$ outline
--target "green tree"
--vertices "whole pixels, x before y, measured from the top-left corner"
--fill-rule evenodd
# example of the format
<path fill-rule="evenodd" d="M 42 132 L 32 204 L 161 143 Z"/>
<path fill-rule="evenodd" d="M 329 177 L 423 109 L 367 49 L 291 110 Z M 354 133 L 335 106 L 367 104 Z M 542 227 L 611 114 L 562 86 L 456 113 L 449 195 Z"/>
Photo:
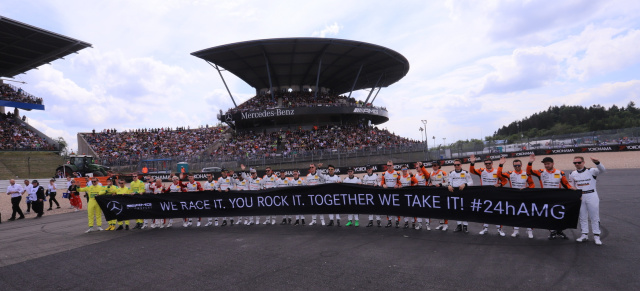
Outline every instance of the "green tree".
<path fill-rule="evenodd" d="M 68 145 L 64 138 L 62 137 L 58 137 L 56 140 L 56 141 L 59 145 L 60 155 L 65 156 L 69 155 L 68 154 Z"/>

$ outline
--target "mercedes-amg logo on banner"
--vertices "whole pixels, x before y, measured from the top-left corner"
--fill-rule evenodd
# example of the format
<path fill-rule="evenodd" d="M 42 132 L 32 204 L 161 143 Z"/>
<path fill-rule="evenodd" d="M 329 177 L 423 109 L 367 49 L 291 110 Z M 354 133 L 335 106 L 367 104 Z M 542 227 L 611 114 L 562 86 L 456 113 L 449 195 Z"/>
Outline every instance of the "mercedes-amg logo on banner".
<path fill-rule="evenodd" d="M 116 214 L 114 215 L 118 215 L 122 212 L 123 208 L 121 204 L 119 202 L 115 201 L 110 201 L 107 205 L 107 209 L 112 212 Z"/>
<path fill-rule="evenodd" d="M 225 119 L 226 122 L 231 122 L 233 119 L 231 114 L 230 112 L 226 114 Z"/>

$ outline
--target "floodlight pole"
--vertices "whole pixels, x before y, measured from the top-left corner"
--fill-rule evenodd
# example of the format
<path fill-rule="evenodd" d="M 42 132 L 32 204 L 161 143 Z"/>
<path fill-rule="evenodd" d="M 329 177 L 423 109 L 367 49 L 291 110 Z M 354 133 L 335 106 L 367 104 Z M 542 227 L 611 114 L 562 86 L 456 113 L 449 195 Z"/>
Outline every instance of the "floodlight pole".
<path fill-rule="evenodd" d="M 271 92 L 272 101 L 275 102 L 275 99 L 273 90 L 272 81 L 270 73 L 269 63 L 265 53 L 263 51 L 263 57 L 264 55 L 267 70 L 269 83 L 270 89 L 269 87 L 270 94 Z"/>
<path fill-rule="evenodd" d="M 317 72 L 316 89 L 314 99 L 317 99 L 317 95 L 319 90 L 318 88 L 319 84 L 319 80 L 320 74 L 322 63 L 322 56 L 319 61 L 318 72 Z"/>
<path fill-rule="evenodd" d="M 353 91 L 357 82 L 362 69 L 364 64 L 363 63 L 360 67 L 353 84 L 350 92 L 348 98 L 350 98 Z"/>
<path fill-rule="evenodd" d="M 428 157 L 428 159 L 430 159 L 430 155 L 428 147 L 427 132 L 427 127 L 426 129 L 427 124 L 427 120 L 422 120 L 420 121 L 424 124 L 425 138 L 425 144 L 426 150 Z"/>
<path fill-rule="evenodd" d="M 366 105 L 370 97 L 377 86 L 379 82 L 382 78 L 382 77 L 384 74 L 384 73 L 380 75 L 380 76 L 373 87 L 372 88 L 366 100 L 365 101 L 365 105 Z"/>
<path fill-rule="evenodd" d="M 226 82 L 223 77 L 221 73 L 221 71 L 218 66 L 208 61 L 206 62 L 209 64 L 217 70 L 229 95 L 235 107 L 237 108 L 237 105 L 226 83 Z"/>

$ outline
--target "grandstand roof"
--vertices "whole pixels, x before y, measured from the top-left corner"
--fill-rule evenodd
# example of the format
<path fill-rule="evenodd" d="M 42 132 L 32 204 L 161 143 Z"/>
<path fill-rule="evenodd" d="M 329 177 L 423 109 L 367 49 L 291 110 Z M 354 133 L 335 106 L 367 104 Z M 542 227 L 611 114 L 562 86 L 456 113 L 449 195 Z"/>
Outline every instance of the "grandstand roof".
<path fill-rule="evenodd" d="M 409 69 L 409 63 L 407 59 L 396 51 L 378 45 L 350 40 L 323 38 L 280 38 L 276 39 L 253 40 L 214 47 L 191 53 L 195 56 L 217 65 L 232 73 L 256 89 L 269 88 L 269 75 L 266 68 L 268 63 L 273 87 L 300 86 L 308 85 L 315 86 L 321 59 L 322 63 L 320 70 L 319 87 L 329 88 L 335 93 L 341 94 L 350 91 L 362 64 L 362 69 L 355 85 L 354 90 L 372 87 L 380 80 L 377 86 L 386 87 L 396 82 L 405 76 Z"/>
<path fill-rule="evenodd" d="M 58 34 L 1 16 L 0 17 L 0 76 L 5 77 L 12 77 L 53 61 L 64 57 L 70 54 L 91 46 L 91 44 Z"/>

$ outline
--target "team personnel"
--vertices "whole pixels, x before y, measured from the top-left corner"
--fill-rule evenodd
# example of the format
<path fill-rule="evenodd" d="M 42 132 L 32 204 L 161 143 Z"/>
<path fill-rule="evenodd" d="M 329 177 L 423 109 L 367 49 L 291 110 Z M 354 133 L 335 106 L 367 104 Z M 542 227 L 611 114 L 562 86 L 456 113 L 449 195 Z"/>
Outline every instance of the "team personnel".
<path fill-rule="evenodd" d="M 144 193 L 147 194 L 155 194 L 155 180 L 150 177 L 146 176 L 148 177 L 144 177 L 145 183 Z M 144 229 L 148 227 L 148 220 L 144 219 L 143 222 L 141 229 Z M 155 219 L 151 219 L 151 227 L 155 229 Z"/>
<path fill-rule="evenodd" d="M 299 176 L 299 170 L 295 169 L 297 170 L 293 170 L 293 177 L 291 180 L 290 184 L 292 187 L 305 186 L 306 184 L 304 180 Z M 296 226 L 300 225 L 300 219 L 303 227 L 305 224 L 305 219 L 304 215 L 296 215 L 296 220 L 294 224 L 294 226 Z"/>
<path fill-rule="evenodd" d="M 371 165 L 367 164 L 365 167 L 367 172 L 363 177 L 361 182 L 365 185 L 373 186 L 375 187 L 380 186 L 380 177 L 375 173 L 373 173 L 373 169 Z M 372 227 L 373 225 L 373 214 L 369 214 L 369 221 L 366 227 Z M 381 227 L 381 222 L 380 215 L 376 215 L 377 225 L 379 227 Z"/>
<path fill-rule="evenodd" d="M 309 173 L 306 178 L 306 184 L 311 186 L 314 185 L 324 184 L 325 182 L 325 175 L 321 173 L 318 172 L 317 169 L 316 165 L 312 163 L 309 167 Z M 311 223 L 308 225 L 314 225 L 316 224 L 317 214 L 313 214 Z M 321 221 L 321 225 L 325 225 L 324 215 L 321 214 L 320 217 Z"/>
<path fill-rule="evenodd" d="M 432 161 L 432 171 L 430 175 L 429 182 L 428 186 L 435 187 L 448 187 L 448 180 L 447 173 L 441 170 L 441 164 L 437 161 Z M 448 220 L 446 219 L 443 220 L 441 219 L 436 229 L 437 230 L 448 231 Z M 428 226 L 426 230 L 429 230 Z"/>
<path fill-rule="evenodd" d="M 129 195 L 133 193 L 131 189 L 127 187 L 125 181 L 121 178 L 117 180 L 117 183 L 118 187 L 115 194 L 120 195 Z M 119 227 L 115 230 L 123 230 L 123 221 L 118 221 L 117 223 Z M 130 223 L 128 219 L 124 221 L 125 227 L 124 229 L 129 230 Z"/>
<path fill-rule="evenodd" d="M 390 159 L 387 163 L 387 170 L 382 175 L 381 182 L 381 187 L 386 188 L 392 187 L 393 188 L 398 188 L 399 182 L 399 178 L 400 176 L 398 172 L 394 170 L 393 162 Z M 392 227 L 392 223 L 391 219 L 398 219 L 397 217 L 387 216 L 388 224 L 387 222 L 386 228 Z M 399 220 L 396 220 L 396 228 L 400 227 L 399 226 Z"/>
<path fill-rule="evenodd" d="M 448 189 L 450 192 L 454 192 L 454 188 L 463 191 L 465 187 L 469 186 L 473 186 L 473 181 L 469 173 L 461 168 L 461 160 L 455 158 L 454 163 L 454 170 L 449 173 L 448 178 Z M 463 231 L 464 233 L 468 233 L 468 221 L 457 221 L 457 226 L 454 232 L 458 232 Z"/>
<path fill-rule="evenodd" d="M 522 161 L 518 159 L 513 161 L 513 171 L 503 172 L 503 166 L 506 161 L 506 157 L 501 157 L 499 162 L 498 173 L 499 178 L 507 179 L 511 188 L 519 189 L 530 188 L 534 188 L 535 186 L 532 177 L 526 173 L 526 171 L 522 170 Z M 515 238 L 519 235 L 519 227 L 514 227 L 514 231 L 511 236 Z M 527 228 L 527 234 L 530 239 L 534 238 L 532 228 Z"/>
<path fill-rule="evenodd" d="M 216 184 L 217 190 L 221 192 L 227 192 L 233 188 L 234 186 L 233 182 L 233 178 L 228 176 L 228 172 L 226 169 L 222 169 L 221 174 L 222 175 L 218 180 Z M 222 226 L 226 226 L 227 224 L 227 217 L 223 217 L 223 221 L 221 225 Z M 231 221 L 231 225 L 233 225 L 233 218 Z"/>
<path fill-rule="evenodd" d="M 328 173 L 325 177 L 325 184 L 334 183 L 340 183 L 342 182 L 339 176 L 335 174 L 335 167 L 332 165 L 328 165 Z M 333 226 L 334 222 L 334 214 L 329 214 L 329 218 L 330 220 L 328 225 L 326 226 Z M 335 214 L 336 221 L 336 225 L 340 228 L 340 216 L 339 214 Z M 320 166 L 323 164 L 319 164 Z"/>
<path fill-rule="evenodd" d="M 264 168 L 266 173 L 263 177 L 261 181 L 263 190 L 264 189 L 268 189 L 277 187 L 276 183 L 277 177 L 273 172 L 271 167 L 268 166 Z M 276 217 L 274 214 L 273 216 L 267 215 L 266 220 L 263 224 L 270 225 L 275 224 Z"/>
<path fill-rule="evenodd" d="M 249 177 L 245 177 L 245 179 L 247 179 L 249 183 L 249 190 L 252 191 L 257 191 L 262 189 L 262 179 L 257 176 L 257 171 L 253 168 L 251 168 L 249 172 L 250 172 L 250 176 Z M 249 219 L 249 224 L 247 225 L 253 225 L 254 223 L 254 216 L 250 216 Z M 259 216 L 255 216 L 255 224 L 259 224 L 259 220 L 260 218 Z M 244 169 L 244 164 L 240 166 Z"/>
<path fill-rule="evenodd" d="M 475 169 L 475 155 L 472 154 L 470 157 L 470 168 L 469 172 L 476 175 L 480 176 L 480 182 L 481 186 L 490 186 L 501 187 L 506 183 L 506 179 L 498 177 L 498 169 L 493 168 L 493 161 L 488 157 L 485 158 L 484 161 L 486 168 Z M 488 227 L 489 225 L 485 223 L 483 226 L 483 230 L 478 234 L 482 235 L 488 233 Z M 502 225 L 496 225 L 497 230 L 500 236 L 504 237 L 505 235 L 502 229 Z"/>
<path fill-rule="evenodd" d="M 48 211 L 52 210 L 52 206 L 54 202 L 57 206 L 56 210 L 60 208 L 60 205 L 56 199 L 57 194 L 57 190 L 55 184 L 55 179 L 51 179 L 48 187 L 49 199 L 49 203 L 50 207 L 49 207 Z"/>
<path fill-rule="evenodd" d="M 110 178 L 108 179 L 107 180 L 107 186 L 104 187 L 106 196 L 107 195 L 113 195 L 117 193 L 117 191 L 118 187 L 113 184 L 113 180 L 114 179 Z M 109 225 L 105 230 L 109 231 L 113 231 L 116 229 L 117 221 L 116 219 L 108 221 L 108 225 Z"/>
<path fill-rule="evenodd" d="M 78 190 L 79 188 L 78 184 L 75 179 L 71 179 L 70 183 L 71 183 L 67 190 L 69 194 L 69 198 L 71 206 L 75 208 L 74 212 L 80 211 L 78 210 L 82 208 L 82 201 Z"/>
<path fill-rule="evenodd" d="M 236 185 L 236 190 L 241 191 L 248 191 L 249 189 L 249 181 L 244 178 L 245 175 L 241 175 L 245 173 L 241 173 L 240 175 L 232 175 L 235 177 L 234 182 L 235 187 Z M 242 223 L 242 221 L 243 217 L 241 216 L 236 218 L 238 219 L 237 220 L 236 224 L 238 224 Z M 249 218 L 245 216 L 245 225 L 249 224 Z"/>
<path fill-rule="evenodd" d="M 286 172 L 282 169 L 279 173 L 279 177 L 276 181 L 276 187 L 280 188 L 284 187 L 288 187 L 291 186 L 290 183 L 290 179 L 286 177 Z M 283 219 L 282 220 L 281 225 L 291 224 L 291 216 L 283 215 Z M 288 217 L 288 221 L 287 223 L 287 219 Z"/>
<path fill-rule="evenodd" d="M 66 179 L 66 188 L 64 189 L 69 189 L 69 188 L 72 184 L 72 180 L 71 176 L 67 176 Z M 71 195 L 69 195 L 69 199 L 70 205 L 69 209 L 73 209 L 75 208 L 73 204 L 71 202 Z"/>
<path fill-rule="evenodd" d="M 569 178 L 573 187 L 582 191 L 582 199 L 579 217 L 580 227 L 583 234 L 575 241 L 580 242 L 584 242 L 588 240 L 589 224 L 589 218 L 591 221 L 591 226 L 594 237 L 595 245 L 602 245 L 600 237 L 599 199 L 596 187 L 596 178 L 601 174 L 606 172 L 605 168 L 598 159 L 591 157 L 592 162 L 596 165 L 596 168 L 586 168 L 584 158 L 580 156 L 576 156 L 573 161 L 576 170 L 570 173 Z"/>
<path fill-rule="evenodd" d="M 343 179 L 343 183 L 354 184 L 362 184 L 362 182 L 359 177 L 354 176 L 354 170 L 353 168 L 349 168 L 347 172 L 348 176 Z M 348 221 L 346 225 L 347 227 L 352 225 L 354 217 L 355 217 L 355 227 L 359 227 L 359 214 L 348 214 Z"/>
<path fill-rule="evenodd" d="M 181 187 L 175 185 L 178 180 L 178 178 L 174 176 L 172 179 L 173 184 L 168 187 L 170 188 L 165 189 L 160 178 L 156 178 L 155 180 L 149 180 L 154 182 L 153 186 L 148 187 L 153 190 L 153 194 L 158 195 L 164 192 L 181 192 Z M 151 228 L 157 228 L 155 227 L 163 228 L 165 223 L 166 223 L 166 219 L 154 219 Z M 167 224 L 167 228 L 171 227 L 174 219 L 169 219 L 169 223 Z"/>
<path fill-rule="evenodd" d="M 542 161 L 544 165 L 545 169 L 533 170 L 532 165 L 535 160 L 535 155 L 531 153 L 529 160 L 526 170 L 526 174 L 536 176 L 540 180 L 541 188 L 559 188 L 563 187 L 567 189 L 574 189 L 568 182 L 564 172 L 554 168 L 554 163 L 553 159 L 549 157 L 545 157 Z M 551 240 L 557 237 L 567 239 L 567 236 L 563 232 L 563 230 L 550 230 L 549 240 Z"/>
<path fill-rule="evenodd" d="M 418 162 L 414 165 L 416 166 L 416 172 L 417 172 L 415 176 L 417 181 L 417 185 L 420 186 L 425 186 L 429 185 L 430 175 L 424 166 L 422 162 Z M 417 224 L 414 224 L 414 229 L 419 230 L 422 228 L 422 222 L 423 218 L 418 216 L 417 220 Z M 430 219 L 428 218 L 424 218 L 425 222 L 425 226 L 426 230 L 431 230 L 430 225 Z"/>
<path fill-rule="evenodd" d="M 16 220 L 16 213 L 20 215 L 17 219 L 24 219 L 25 217 L 19 205 L 22 198 L 22 194 L 24 191 L 20 184 L 16 184 L 14 179 L 10 179 L 10 184 L 7 188 L 6 194 L 11 196 L 12 210 L 12 214 L 9 220 L 10 221 Z"/>
<path fill-rule="evenodd" d="M 187 177 L 189 181 L 185 184 L 183 184 L 183 189 L 185 189 L 187 193 L 188 192 L 192 192 L 203 191 L 202 184 L 201 186 L 200 182 L 195 181 L 193 174 L 189 174 Z M 202 218 L 200 217 L 199 217 L 197 222 L 196 227 L 200 227 Z M 191 226 L 192 224 L 192 218 L 190 218 L 189 217 L 187 226 Z"/>
<path fill-rule="evenodd" d="M 156 183 L 154 189 L 160 188 L 163 190 L 159 193 L 171 193 L 186 192 L 185 186 L 181 182 L 179 177 L 173 175 L 172 180 L 172 184 L 165 188 L 162 184 L 158 185 L 157 181 L 162 179 L 156 179 Z M 171 217 L 167 224 L 167 219 L 157 220 L 156 227 L 163 228 L 166 223 L 166 228 L 172 227 L 173 221 Z M 187 227 L 188 223 L 187 218 L 183 218 L 183 227 Z M 158 194 L 158 191 L 154 190 L 154 194 Z"/>
<path fill-rule="evenodd" d="M 23 194 L 26 193 L 26 199 L 27 209 L 25 213 L 27 214 L 31 213 L 31 204 L 32 200 L 30 199 L 32 190 L 33 189 L 33 185 L 31 185 L 29 180 L 24 180 L 25 187 L 24 185 L 23 190 Z"/>
<path fill-rule="evenodd" d="M 408 172 L 408 166 L 406 165 L 402 165 L 401 168 L 401 174 L 399 178 L 398 179 L 399 183 L 398 184 L 398 188 L 410 187 L 411 186 L 416 186 L 418 182 L 416 178 Z M 404 219 L 404 229 L 408 229 L 409 227 L 409 217 L 405 216 Z M 413 228 L 415 228 L 415 218 L 414 216 L 413 224 Z M 400 220 L 400 216 L 398 216 L 398 221 Z M 398 228 L 398 222 L 395 227 Z"/>
<path fill-rule="evenodd" d="M 37 215 L 35 218 L 41 218 L 44 213 L 44 207 L 45 191 L 43 187 L 39 185 L 38 181 L 33 179 L 32 183 L 33 187 L 32 187 L 30 200 L 32 201 L 32 207 L 34 211 Z"/>
<path fill-rule="evenodd" d="M 87 193 L 89 200 L 87 207 L 88 219 L 88 223 L 89 229 L 84 233 L 88 233 L 94 231 L 93 227 L 94 225 L 94 218 L 97 226 L 98 231 L 102 231 L 101 224 L 102 226 L 102 212 L 95 198 L 96 196 L 105 194 L 106 192 L 102 186 L 98 186 L 98 181 L 96 177 L 91 180 L 91 185 L 78 189 L 78 191 Z"/>
<path fill-rule="evenodd" d="M 249 173 L 251 174 L 247 175 L 244 171 L 240 174 L 248 181 L 249 185 L 249 191 L 257 191 L 262 189 L 262 179 L 257 176 L 257 172 L 254 168 L 250 168 Z M 245 219 L 245 225 L 254 225 L 254 216 L 250 216 L 249 218 L 249 222 L 247 223 Z M 259 216 L 255 216 L 255 224 L 259 224 L 260 217 Z M 241 164 L 241 168 L 243 171 L 246 169 L 245 165 Z"/>
<path fill-rule="evenodd" d="M 206 191 L 214 191 L 216 188 L 216 183 L 214 179 L 213 180 L 213 175 L 209 173 L 208 175 L 207 173 L 207 181 L 202 184 L 203 190 Z M 208 221 L 205 225 L 205 227 L 211 226 L 213 218 L 209 217 L 208 220 Z M 217 217 L 215 221 L 215 226 L 218 226 L 218 222 Z"/>
<path fill-rule="evenodd" d="M 145 184 L 138 178 L 138 174 L 136 173 L 132 173 L 133 179 L 131 183 L 130 182 L 130 187 L 132 194 L 144 194 L 145 192 Z M 141 229 L 144 221 L 143 219 L 137 219 L 136 222 L 136 226 L 135 224 L 134 229 Z"/>

